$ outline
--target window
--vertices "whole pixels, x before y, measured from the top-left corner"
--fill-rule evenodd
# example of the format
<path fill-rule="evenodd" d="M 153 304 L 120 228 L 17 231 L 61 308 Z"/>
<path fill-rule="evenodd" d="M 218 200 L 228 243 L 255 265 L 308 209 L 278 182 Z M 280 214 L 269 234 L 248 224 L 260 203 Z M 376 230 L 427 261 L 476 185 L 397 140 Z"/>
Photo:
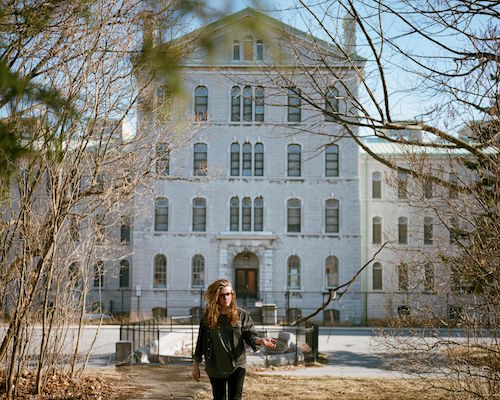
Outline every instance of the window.
<path fill-rule="evenodd" d="M 404 172 L 399 171 L 401 172 L 398 172 L 398 183 L 397 187 L 398 191 L 398 197 L 399 199 L 403 199 L 407 198 L 407 174 Z"/>
<path fill-rule="evenodd" d="M 450 290 L 455 293 L 459 292 L 461 288 L 461 281 L 458 267 L 454 265 L 452 265 L 450 271 Z"/>
<path fill-rule="evenodd" d="M 326 282 L 326 288 L 333 288 L 339 286 L 339 265 L 337 257 L 333 256 L 329 256 L 326 260 L 325 266 Z"/>
<path fill-rule="evenodd" d="M 287 286 L 288 290 L 300 290 L 300 260 L 298 256 L 291 256 L 288 258 L 287 279 Z"/>
<path fill-rule="evenodd" d="M 329 87 L 325 94 L 325 120 L 330 122 L 336 120 L 335 114 L 338 114 L 339 108 L 338 98 L 339 96 L 338 90 L 334 87 Z"/>
<path fill-rule="evenodd" d="M 425 217 L 424 220 L 424 245 L 432 245 L 433 243 L 433 219 L 429 217 Z"/>
<path fill-rule="evenodd" d="M 233 43 L 233 60 L 235 61 L 239 61 L 240 59 L 240 42 L 237 40 L 236 39 Z"/>
<path fill-rule="evenodd" d="M 264 158 L 264 147 L 262 143 L 256 143 L 254 147 L 254 176 L 263 176 Z"/>
<path fill-rule="evenodd" d="M 381 199 L 382 195 L 382 173 L 377 171 L 372 173 L 372 199 Z"/>
<path fill-rule="evenodd" d="M 434 268 L 432 263 L 426 263 L 424 266 L 425 279 L 424 280 L 424 288 L 425 292 L 433 292 L 434 290 Z"/>
<path fill-rule="evenodd" d="M 382 290 L 383 286 L 383 282 L 382 277 L 383 279 L 382 264 L 379 262 L 375 262 L 372 267 L 372 289 L 375 290 Z"/>
<path fill-rule="evenodd" d="M 99 288 L 100 290 L 103 286 L 104 268 L 104 264 L 102 261 L 98 261 L 94 266 L 93 285 L 94 288 Z"/>
<path fill-rule="evenodd" d="M 254 118 L 256 122 L 263 122 L 264 120 L 264 88 L 259 86 L 255 88 L 255 118 Z"/>
<path fill-rule="evenodd" d="M 458 179 L 456 174 L 452 173 L 449 176 L 449 198 L 452 199 L 456 199 L 458 196 L 457 185 L 458 187 Z"/>
<path fill-rule="evenodd" d="M 128 260 L 122 260 L 120 261 L 119 280 L 119 288 L 129 288 L 130 274 L 130 265 Z"/>
<path fill-rule="evenodd" d="M 105 240 L 106 229 L 105 224 L 105 216 L 102 214 L 97 214 L 95 217 L 95 232 L 96 242 L 99 243 L 103 243 Z"/>
<path fill-rule="evenodd" d="M 170 151 L 169 146 L 165 143 L 158 143 L 156 147 L 156 173 L 160 175 L 169 175 L 169 171 Z"/>
<path fill-rule="evenodd" d="M 289 199 L 287 203 L 287 232 L 301 232 L 301 220 L 300 216 L 301 212 L 301 201 L 298 199 Z"/>
<path fill-rule="evenodd" d="M 409 281 L 408 280 L 408 266 L 403 263 L 398 266 L 398 289 L 401 291 L 408 291 L 408 285 Z"/>
<path fill-rule="evenodd" d="M 231 91 L 231 121 L 236 122 L 242 121 L 241 120 L 241 96 L 240 89 L 238 86 L 234 86 Z"/>
<path fill-rule="evenodd" d="M 458 242 L 459 225 L 457 219 L 453 216 L 449 221 L 449 236 L 450 244 L 454 244 Z"/>
<path fill-rule="evenodd" d="M 194 176 L 207 176 L 207 145 L 204 143 L 198 143 L 194 145 L 194 165 L 193 163 L 194 173 L 193 171 Z"/>
<path fill-rule="evenodd" d="M 242 231 L 250 231 L 251 229 L 251 211 L 252 207 L 251 200 L 249 197 L 245 197 L 242 201 Z"/>
<path fill-rule="evenodd" d="M 254 199 L 254 231 L 258 232 L 259 231 L 263 231 L 263 199 L 262 197 L 258 197 Z"/>
<path fill-rule="evenodd" d="M 301 146 L 296 144 L 289 144 L 288 147 L 288 177 L 297 177 L 301 176 Z"/>
<path fill-rule="evenodd" d="M 230 201 L 230 231 L 238 231 L 239 229 L 239 201 L 238 197 L 232 197 Z"/>
<path fill-rule="evenodd" d="M 153 288 L 166 288 L 167 284 L 167 260 L 165 255 L 161 254 L 157 254 L 154 258 L 154 273 Z"/>
<path fill-rule="evenodd" d="M 75 215 L 71 215 L 69 221 L 69 225 L 70 237 L 73 242 L 79 242 L 80 240 L 80 227 L 78 219 L 79 218 Z"/>
<path fill-rule="evenodd" d="M 193 223 L 192 228 L 194 232 L 202 232 L 206 231 L 206 200 L 203 198 L 194 198 L 193 201 Z"/>
<path fill-rule="evenodd" d="M 245 86 L 243 90 L 243 120 L 247 122 L 251 122 L 252 120 L 252 113 L 253 109 L 252 104 L 253 103 L 252 88 L 249 86 Z"/>
<path fill-rule="evenodd" d="M 252 168 L 252 147 L 250 143 L 244 143 L 242 147 L 242 175 L 245 176 L 251 176 Z"/>
<path fill-rule="evenodd" d="M 433 183 L 431 178 L 425 178 L 424 183 L 424 198 L 429 199 L 433 197 Z"/>
<path fill-rule="evenodd" d="M 204 257 L 200 254 L 195 254 L 192 259 L 192 288 L 200 288 L 204 287 L 205 273 L 205 261 Z"/>
<path fill-rule="evenodd" d="M 399 217 L 398 220 L 398 243 L 401 244 L 407 244 L 408 242 L 408 219 L 405 217 Z"/>
<path fill-rule="evenodd" d="M 252 36 L 248 35 L 244 37 L 243 46 L 243 50 L 244 60 L 253 60 L 253 40 Z"/>
<path fill-rule="evenodd" d="M 120 242 L 123 244 L 130 244 L 131 240 L 131 226 L 130 219 L 127 217 L 123 217 L 121 218 L 120 231 Z"/>
<path fill-rule="evenodd" d="M 381 244 L 382 242 L 382 218 L 377 216 L 378 217 L 373 217 L 372 222 L 372 243 L 375 244 Z"/>
<path fill-rule="evenodd" d="M 328 199 L 325 204 L 325 233 L 339 233 L 339 201 L 335 199 Z"/>
<path fill-rule="evenodd" d="M 330 177 L 334 177 L 339 176 L 339 155 L 338 146 L 334 144 L 331 144 L 325 147 L 325 176 Z"/>
<path fill-rule="evenodd" d="M 230 160 L 231 158 L 230 175 L 233 176 L 239 176 L 240 170 L 239 172 L 240 162 L 240 147 L 238 143 L 232 143 L 231 148 L 231 153 Z"/>
<path fill-rule="evenodd" d="M 258 40 L 256 43 L 256 50 L 257 60 L 261 61 L 264 60 L 264 44 L 262 40 Z"/>
<path fill-rule="evenodd" d="M 169 203 L 168 199 L 164 198 L 158 198 L 155 202 L 155 218 L 154 222 L 155 226 L 155 231 L 168 231 L 168 213 Z"/>
<path fill-rule="evenodd" d="M 204 86 L 198 86 L 195 90 L 195 115 L 199 120 L 206 121 L 208 113 L 208 89 Z"/>
<path fill-rule="evenodd" d="M 301 122 L 301 103 L 300 90 L 296 88 L 288 88 L 288 122 Z"/>
<path fill-rule="evenodd" d="M 70 264 L 68 272 L 68 277 L 71 284 L 71 287 L 76 288 L 79 286 L 79 264 L 76 262 L 74 262 Z"/>

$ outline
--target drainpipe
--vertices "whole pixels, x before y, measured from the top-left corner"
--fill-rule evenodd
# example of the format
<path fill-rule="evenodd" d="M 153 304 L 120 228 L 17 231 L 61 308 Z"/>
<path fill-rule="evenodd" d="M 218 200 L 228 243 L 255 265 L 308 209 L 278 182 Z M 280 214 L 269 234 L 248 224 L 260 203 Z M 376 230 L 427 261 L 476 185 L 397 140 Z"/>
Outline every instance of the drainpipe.
<path fill-rule="evenodd" d="M 361 258 L 361 267 L 367 262 L 367 222 L 366 218 L 367 212 L 367 204 L 368 182 L 369 180 L 367 174 L 368 170 L 367 165 L 367 155 L 361 155 L 360 160 L 361 158 L 364 181 L 360 191 L 361 197 L 360 201 L 361 209 Z M 362 320 L 365 326 L 367 325 L 367 289 L 368 285 L 367 278 L 367 267 L 362 271 L 361 278 L 362 304 Z"/>

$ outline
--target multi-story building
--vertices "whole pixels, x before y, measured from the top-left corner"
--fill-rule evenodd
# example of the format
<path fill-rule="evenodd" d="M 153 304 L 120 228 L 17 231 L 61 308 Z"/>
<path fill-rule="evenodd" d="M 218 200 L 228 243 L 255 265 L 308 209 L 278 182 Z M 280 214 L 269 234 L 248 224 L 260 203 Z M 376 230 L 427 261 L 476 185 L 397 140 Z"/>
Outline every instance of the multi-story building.
<path fill-rule="evenodd" d="M 270 17 L 249 8 L 204 27 L 204 34 L 213 44 L 211 53 L 200 47 L 187 54 L 180 68 L 183 90 L 188 99 L 180 119 L 192 119 L 193 123 L 186 132 L 193 138 L 187 146 L 175 145 L 174 121 L 159 122 L 156 113 L 144 112 L 139 115 L 138 129 L 152 129 L 152 149 L 158 151 L 157 178 L 153 191 L 133 225 L 129 289 L 116 296 L 117 282 L 109 282 L 117 303 L 123 302 L 123 310 L 148 314 L 154 309 L 173 315 L 184 315 L 201 306 L 201 291 L 217 278 L 227 278 L 232 281 L 240 303 L 249 308 L 267 304 L 277 304 L 279 316 L 289 309 L 304 314 L 319 306 L 330 288 L 349 278 L 360 268 L 360 249 L 358 147 L 352 140 L 342 136 L 341 126 L 328 120 L 321 111 L 307 109 L 296 94 L 297 90 L 313 92 L 304 78 L 304 86 L 287 88 L 273 83 L 273 70 L 289 68 L 295 75 L 295 82 L 301 82 L 292 54 L 287 55 L 284 35 L 292 35 L 305 46 L 309 40 L 306 34 L 293 29 Z M 355 281 L 349 294 L 325 312 L 325 316 L 358 323 L 361 319 L 360 283 Z M 351 85 L 350 91 L 356 93 L 356 81 L 346 68 L 346 81 L 341 85 L 333 81 L 326 84 L 336 96 L 325 102 L 325 107 L 348 107 L 339 102 L 343 85 Z M 153 86 L 157 87 L 157 101 L 168 91 L 160 78 Z M 329 135 L 318 135 L 307 133 L 311 128 Z M 338 58 L 340 53 L 331 53 Z"/>

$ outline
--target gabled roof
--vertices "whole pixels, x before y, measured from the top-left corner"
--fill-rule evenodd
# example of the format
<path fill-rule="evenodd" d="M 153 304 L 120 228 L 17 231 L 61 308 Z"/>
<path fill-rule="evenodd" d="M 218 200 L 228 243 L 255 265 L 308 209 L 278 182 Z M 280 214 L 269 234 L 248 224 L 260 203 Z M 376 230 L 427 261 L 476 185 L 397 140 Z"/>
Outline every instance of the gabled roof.
<path fill-rule="evenodd" d="M 329 51 L 333 54 L 342 58 L 344 57 L 338 46 L 316 37 L 306 32 L 300 30 L 277 19 L 272 17 L 265 13 L 249 7 L 240 11 L 223 17 L 215 21 L 182 36 L 177 40 L 181 42 L 186 41 L 192 41 L 204 36 L 213 35 L 227 27 L 238 23 L 247 18 L 252 18 L 260 24 L 265 24 L 277 30 L 282 30 L 302 40 L 316 43 L 324 49 Z M 361 57 L 357 55 L 356 60 L 363 61 Z"/>

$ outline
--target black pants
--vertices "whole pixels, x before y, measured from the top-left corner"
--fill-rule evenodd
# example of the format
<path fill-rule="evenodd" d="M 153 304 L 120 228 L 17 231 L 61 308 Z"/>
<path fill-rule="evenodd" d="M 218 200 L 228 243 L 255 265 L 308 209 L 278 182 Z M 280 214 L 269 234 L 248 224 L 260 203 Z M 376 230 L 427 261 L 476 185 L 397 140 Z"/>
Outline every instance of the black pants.
<path fill-rule="evenodd" d="M 217 378 L 209 377 L 211 382 L 213 395 L 214 400 L 241 400 L 242 398 L 243 385 L 245 376 L 245 368 L 238 367 L 229 377 L 223 378 Z M 227 390 L 228 396 L 226 399 L 226 383 L 227 385 Z"/>

